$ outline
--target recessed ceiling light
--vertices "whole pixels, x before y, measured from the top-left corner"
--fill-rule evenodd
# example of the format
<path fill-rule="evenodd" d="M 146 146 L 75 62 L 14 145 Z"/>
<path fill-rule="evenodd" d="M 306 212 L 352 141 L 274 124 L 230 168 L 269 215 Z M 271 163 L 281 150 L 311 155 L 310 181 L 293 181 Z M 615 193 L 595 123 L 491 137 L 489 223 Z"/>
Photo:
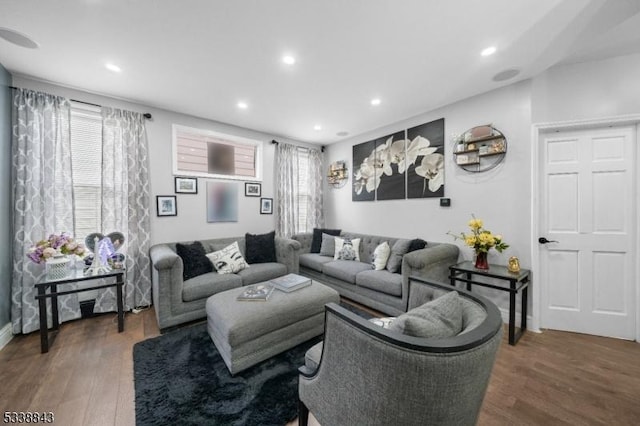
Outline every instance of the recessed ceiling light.
<path fill-rule="evenodd" d="M 119 73 L 122 71 L 120 67 L 112 63 L 106 63 L 104 67 L 113 72 Z"/>
<path fill-rule="evenodd" d="M 319 124 L 315 124 L 317 125 L 314 125 L 313 129 L 317 131 L 318 131 L 322 130 L 322 126 Z"/>
<path fill-rule="evenodd" d="M 295 64 L 296 60 L 293 56 L 289 55 L 285 55 L 282 59 L 283 62 L 288 65 L 292 65 Z"/>
<path fill-rule="evenodd" d="M 248 104 L 245 102 L 241 101 L 237 103 L 237 107 L 240 109 L 246 109 L 248 108 Z"/>
<path fill-rule="evenodd" d="M 514 68 L 512 69 L 508 69 L 498 73 L 493 77 L 493 81 L 499 82 L 508 80 L 515 77 L 516 76 L 520 73 L 520 70 Z"/>
<path fill-rule="evenodd" d="M 39 44 L 26 35 L 17 31 L 8 28 L 2 27 L 0 29 L 0 37 L 8 42 L 18 46 L 26 48 L 35 49 L 39 47 Z"/>
<path fill-rule="evenodd" d="M 372 99 L 370 103 L 371 103 L 372 106 L 377 106 L 381 104 L 381 100 L 379 98 L 375 98 L 373 99 Z"/>
<path fill-rule="evenodd" d="M 490 46 L 481 51 L 481 55 L 484 56 L 489 56 L 493 54 L 497 51 L 497 48 L 494 46 Z"/>

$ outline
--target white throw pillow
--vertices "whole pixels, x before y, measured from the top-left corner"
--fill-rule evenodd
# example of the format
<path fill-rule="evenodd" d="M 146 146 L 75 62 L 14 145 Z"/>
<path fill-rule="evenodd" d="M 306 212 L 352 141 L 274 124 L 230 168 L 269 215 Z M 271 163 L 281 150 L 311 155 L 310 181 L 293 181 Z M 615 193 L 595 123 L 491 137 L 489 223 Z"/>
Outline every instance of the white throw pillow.
<path fill-rule="evenodd" d="M 223 274 L 227 274 L 236 273 L 249 266 L 241 254 L 237 241 L 221 250 L 207 254 L 207 256 L 214 266 L 218 273 Z"/>
<path fill-rule="evenodd" d="M 359 252 L 360 239 L 354 239 L 335 237 L 335 249 L 334 260 L 351 260 L 360 261 Z"/>
<path fill-rule="evenodd" d="M 377 246 L 375 250 L 374 249 L 372 264 L 375 270 L 381 270 L 385 269 L 389 257 L 391 253 L 391 249 L 387 241 L 385 241 Z"/>

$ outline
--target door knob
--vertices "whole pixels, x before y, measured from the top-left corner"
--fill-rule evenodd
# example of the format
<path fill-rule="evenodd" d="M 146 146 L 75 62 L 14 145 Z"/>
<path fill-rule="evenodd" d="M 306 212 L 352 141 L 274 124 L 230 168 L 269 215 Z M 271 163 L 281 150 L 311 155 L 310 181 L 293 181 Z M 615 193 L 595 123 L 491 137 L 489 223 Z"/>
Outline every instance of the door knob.
<path fill-rule="evenodd" d="M 544 237 L 540 237 L 538 240 L 539 243 L 541 244 L 554 243 L 558 243 L 558 241 L 554 240 L 548 240 L 548 239 Z"/>

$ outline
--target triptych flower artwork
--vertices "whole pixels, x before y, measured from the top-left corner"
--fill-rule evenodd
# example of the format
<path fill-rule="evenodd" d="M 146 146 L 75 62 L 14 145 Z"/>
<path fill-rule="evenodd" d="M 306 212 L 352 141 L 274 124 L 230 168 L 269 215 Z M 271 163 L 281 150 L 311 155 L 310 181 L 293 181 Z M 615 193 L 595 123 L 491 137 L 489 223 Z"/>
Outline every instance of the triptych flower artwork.
<path fill-rule="evenodd" d="M 353 146 L 353 160 L 354 170 L 352 192 L 352 201 L 391 200 L 395 199 L 444 197 L 444 118 Z"/>

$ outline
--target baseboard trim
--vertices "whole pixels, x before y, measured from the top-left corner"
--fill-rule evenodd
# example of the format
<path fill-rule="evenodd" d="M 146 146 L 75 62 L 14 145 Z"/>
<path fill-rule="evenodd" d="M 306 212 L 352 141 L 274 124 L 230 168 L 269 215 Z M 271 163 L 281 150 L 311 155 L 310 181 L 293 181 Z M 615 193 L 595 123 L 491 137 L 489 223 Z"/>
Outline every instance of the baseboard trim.
<path fill-rule="evenodd" d="M 533 324 L 533 319 L 531 315 L 527 315 L 527 331 L 538 333 L 542 333 L 540 329 L 532 328 L 530 324 Z M 509 310 L 504 308 L 499 308 L 501 315 L 503 323 L 508 324 L 509 322 Z M 516 317 L 516 327 L 519 327 L 520 321 L 520 314 L 521 313 L 517 312 Z"/>
<path fill-rule="evenodd" d="M 12 330 L 11 323 L 7 323 L 1 330 L 0 328 L 0 350 L 1 350 L 12 340 L 13 336 Z"/>

